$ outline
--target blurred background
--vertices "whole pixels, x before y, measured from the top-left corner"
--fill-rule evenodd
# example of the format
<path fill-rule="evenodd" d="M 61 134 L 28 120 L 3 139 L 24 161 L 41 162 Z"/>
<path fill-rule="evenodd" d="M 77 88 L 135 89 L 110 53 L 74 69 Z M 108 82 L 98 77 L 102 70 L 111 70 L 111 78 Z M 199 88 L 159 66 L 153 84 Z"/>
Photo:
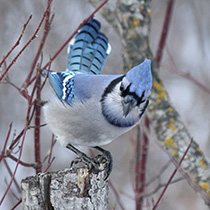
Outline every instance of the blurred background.
<path fill-rule="evenodd" d="M 210 93 L 201 88 L 192 81 L 181 76 L 177 72 L 191 75 L 206 87 L 210 88 L 210 12 L 210 2 L 206 0 L 177 0 L 175 3 L 164 54 L 160 69 L 160 74 L 169 93 L 172 102 L 180 114 L 191 135 L 206 155 L 210 157 Z M 18 38 L 22 30 L 23 25 L 32 13 L 32 18 L 19 45 L 6 61 L 8 65 L 35 31 L 41 19 L 46 7 L 46 1 L 40 0 L 33 1 L 27 0 L 0 0 L 0 55 L 2 59 L 11 48 Z M 53 2 L 51 10 L 55 14 L 43 53 L 43 65 L 49 60 L 77 27 L 95 9 L 85 0 L 63 0 Z M 104 147 L 112 153 L 114 160 L 114 167 L 110 179 L 117 191 L 124 209 L 135 209 L 134 190 L 134 157 L 135 149 L 131 140 L 135 135 L 136 129 L 133 130 Z M 13 121 L 12 134 L 17 135 L 24 128 L 27 106 L 27 102 L 18 92 L 15 88 L 8 84 L 0 84 L 0 152 L 3 147 L 10 123 Z M 186 181 L 182 180 L 174 184 L 170 185 L 158 209 L 185 210 L 208 209 L 198 194 L 190 187 Z M 95 16 L 102 24 L 102 29 L 106 34 L 112 46 L 112 51 L 108 58 L 103 70 L 103 74 L 118 74 L 123 73 L 121 51 L 121 41 L 112 27 L 104 19 L 99 13 Z M 43 32 L 43 27 L 37 37 L 18 59 L 10 70 L 8 75 L 11 82 L 20 87 L 29 71 L 38 48 Z M 169 161 L 169 157 L 157 144 L 155 135 L 152 130 L 149 136 L 149 152 L 147 166 L 147 180 L 154 176 Z M 168 0 L 156 0 L 151 3 L 152 15 L 152 23 L 150 41 L 152 50 L 155 55 L 159 40 Z M 49 170 L 54 171 L 63 169 L 69 166 L 74 154 L 56 143 L 53 150 L 54 161 Z M 33 134 L 33 128 L 27 132 L 22 161 L 34 163 Z M 41 131 L 41 153 L 43 159 L 50 148 L 52 133 L 46 125 Z M 65 70 L 67 57 L 65 48 L 51 64 L 51 69 L 55 71 Z M 5 168 L 4 164 L 0 164 L 0 199 L 6 190 L 7 184 L 10 180 L 10 176 Z M 13 193 L 20 197 L 14 185 L 12 185 L 13 192 L 9 192 L 0 209 L 11 209 L 18 200 L 14 197 Z M 18 183 L 27 176 L 35 174 L 34 170 L 30 168 L 19 166 L 16 176 Z M 152 206 L 152 202 L 157 200 L 163 188 L 145 199 L 145 209 Z M 166 183 L 175 168 L 172 163 L 161 176 L 162 183 Z M 121 209 L 112 190 L 110 188 L 110 209 Z M 48 100 L 53 91 L 47 82 L 41 96 L 43 100 Z M 147 193 L 152 192 L 158 184 L 157 180 L 147 187 Z M 8 159 L 9 166 L 13 172 L 16 163 Z M 88 152 L 88 148 L 80 148 L 84 151 Z M 109 0 L 113 5 L 116 1 Z M 176 177 L 181 177 L 178 172 Z M 42 116 L 42 123 L 45 123 Z M 48 165 L 44 163 L 44 168 Z M 22 209 L 20 205 L 17 209 Z"/>

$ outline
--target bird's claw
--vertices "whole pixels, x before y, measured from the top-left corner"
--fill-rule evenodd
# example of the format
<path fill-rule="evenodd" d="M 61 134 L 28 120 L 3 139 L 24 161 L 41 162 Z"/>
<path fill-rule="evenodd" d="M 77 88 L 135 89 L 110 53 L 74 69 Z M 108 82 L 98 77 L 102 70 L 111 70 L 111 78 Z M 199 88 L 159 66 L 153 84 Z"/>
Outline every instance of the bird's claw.
<path fill-rule="evenodd" d="M 98 150 L 103 153 L 98 155 L 94 158 L 91 158 L 89 157 L 85 154 L 78 150 L 74 147 L 72 145 L 68 145 L 67 149 L 68 148 L 75 152 L 75 153 L 79 155 L 79 157 L 75 158 L 71 163 L 70 167 L 73 168 L 73 167 L 76 168 L 80 167 L 82 165 L 86 165 L 89 171 L 92 171 L 97 174 L 100 172 L 105 171 L 106 173 L 105 180 L 108 178 L 112 170 L 112 157 L 110 152 L 103 149 L 99 147 L 96 147 L 94 148 Z"/>
<path fill-rule="evenodd" d="M 108 178 L 111 173 L 112 169 L 112 157 L 110 153 L 111 152 L 105 151 L 108 152 L 108 155 L 104 153 L 102 154 L 97 155 L 94 159 L 98 166 L 100 171 L 106 171 L 105 181 Z"/>

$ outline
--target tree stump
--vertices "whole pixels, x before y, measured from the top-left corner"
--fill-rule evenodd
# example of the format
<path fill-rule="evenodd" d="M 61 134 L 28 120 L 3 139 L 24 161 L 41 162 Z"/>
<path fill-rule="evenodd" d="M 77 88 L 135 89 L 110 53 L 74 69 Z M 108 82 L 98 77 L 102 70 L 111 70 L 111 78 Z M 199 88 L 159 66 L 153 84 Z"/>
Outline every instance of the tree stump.
<path fill-rule="evenodd" d="M 21 184 L 22 190 L 22 204 L 24 210 L 43 209 L 72 209 L 76 210 L 87 209 L 87 210 L 91 209 L 104 210 L 108 209 L 109 193 L 108 180 L 106 180 L 106 172 L 104 171 L 99 172 L 98 174 L 88 170 L 86 165 L 78 168 L 70 168 L 55 172 L 50 172 L 37 174 L 37 175 L 28 177 L 22 180 Z"/>

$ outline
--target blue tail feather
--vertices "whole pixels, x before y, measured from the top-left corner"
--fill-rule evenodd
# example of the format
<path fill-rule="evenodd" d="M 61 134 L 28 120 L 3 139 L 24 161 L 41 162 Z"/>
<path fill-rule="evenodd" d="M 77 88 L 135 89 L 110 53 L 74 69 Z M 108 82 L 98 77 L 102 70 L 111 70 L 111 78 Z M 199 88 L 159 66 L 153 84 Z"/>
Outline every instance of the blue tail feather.
<path fill-rule="evenodd" d="M 95 19 L 90 19 L 79 31 L 76 36 L 74 41 L 70 47 L 70 51 L 68 57 L 67 70 L 69 71 L 80 72 L 86 74 L 100 74 L 108 54 L 107 55 L 108 43 L 108 39 L 104 34 L 100 32 L 100 22 Z"/>

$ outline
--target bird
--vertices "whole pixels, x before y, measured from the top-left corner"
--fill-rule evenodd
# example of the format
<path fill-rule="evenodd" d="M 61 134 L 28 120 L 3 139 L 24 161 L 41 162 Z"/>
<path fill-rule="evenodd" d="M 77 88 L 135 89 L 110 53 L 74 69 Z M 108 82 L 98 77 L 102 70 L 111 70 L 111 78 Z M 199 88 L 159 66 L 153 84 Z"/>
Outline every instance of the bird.
<path fill-rule="evenodd" d="M 106 75 L 101 73 L 103 67 L 111 48 L 109 41 L 105 34 L 100 31 L 101 25 L 97 19 L 92 18 L 87 21 L 77 33 L 75 37 L 70 41 L 67 62 L 67 67 L 65 71 L 56 72 L 47 70 L 44 70 L 44 74 L 48 75 L 48 79 L 55 93 L 48 102 L 44 106 L 44 116 L 47 123 L 51 130 L 57 137 L 61 145 L 70 149 L 88 161 L 91 159 L 74 147 L 78 145 L 93 147 L 106 154 L 108 160 L 112 158 L 110 152 L 105 150 L 100 147 L 109 143 L 131 129 L 138 124 L 149 102 L 149 97 L 152 85 L 151 62 L 148 58 L 124 74 L 116 75 Z M 112 168 L 112 163 L 109 163 L 109 167 Z"/>

